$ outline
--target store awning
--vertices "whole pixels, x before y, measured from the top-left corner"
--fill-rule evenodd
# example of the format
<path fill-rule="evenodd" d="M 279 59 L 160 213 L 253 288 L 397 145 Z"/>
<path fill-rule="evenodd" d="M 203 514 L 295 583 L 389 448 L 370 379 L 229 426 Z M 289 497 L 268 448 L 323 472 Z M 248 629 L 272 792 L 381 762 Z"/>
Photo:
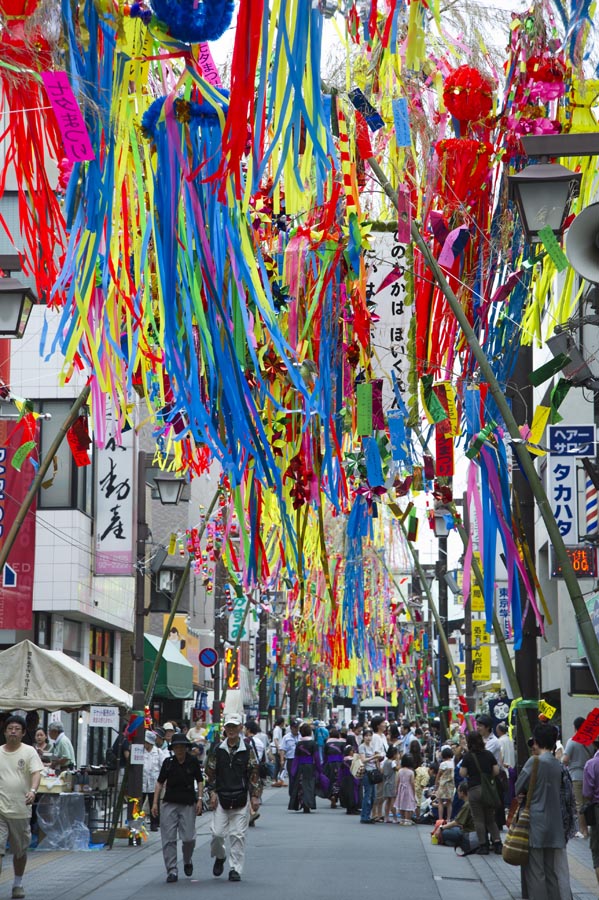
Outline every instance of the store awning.
<path fill-rule="evenodd" d="M 167 641 L 159 667 L 154 692 L 154 696 L 171 699 L 189 699 L 193 697 L 193 667 L 188 661 L 171 642 Z M 150 634 L 144 634 L 144 687 L 147 687 L 151 673 L 161 642 L 161 638 Z"/>

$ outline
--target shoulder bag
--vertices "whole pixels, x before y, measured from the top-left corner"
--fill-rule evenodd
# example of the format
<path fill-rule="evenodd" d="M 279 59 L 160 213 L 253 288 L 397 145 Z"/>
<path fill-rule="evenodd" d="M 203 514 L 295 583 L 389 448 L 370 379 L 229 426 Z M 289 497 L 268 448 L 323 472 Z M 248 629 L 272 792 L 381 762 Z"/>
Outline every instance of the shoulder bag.
<path fill-rule="evenodd" d="M 539 760 L 536 756 L 533 765 L 525 805 L 514 818 L 503 843 L 502 854 L 504 861 L 510 865 L 521 866 L 527 865 L 529 857 L 530 806 L 536 782 Z"/>
<path fill-rule="evenodd" d="M 481 802 L 484 808 L 498 809 L 501 805 L 501 800 L 494 776 L 482 772 L 476 753 L 472 752 L 472 756 L 479 771 L 481 779 Z"/>
<path fill-rule="evenodd" d="M 368 780 L 371 784 L 378 784 L 383 782 L 384 778 L 382 772 L 377 768 L 371 769 L 366 772 Z"/>

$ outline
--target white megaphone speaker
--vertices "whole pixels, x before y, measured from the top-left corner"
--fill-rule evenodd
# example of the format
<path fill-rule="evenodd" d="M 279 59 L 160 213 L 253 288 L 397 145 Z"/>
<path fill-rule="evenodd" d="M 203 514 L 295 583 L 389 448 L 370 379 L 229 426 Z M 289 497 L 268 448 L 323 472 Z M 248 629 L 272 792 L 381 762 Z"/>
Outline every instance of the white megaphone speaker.
<path fill-rule="evenodd" d="M 573 221 L 568 231 L 566 239 L 566 252 L 569 262 L 578 274 L 588 281 L 594 283 L 599 283 L 599 203 L 594 203 L 585 208 Z"/>

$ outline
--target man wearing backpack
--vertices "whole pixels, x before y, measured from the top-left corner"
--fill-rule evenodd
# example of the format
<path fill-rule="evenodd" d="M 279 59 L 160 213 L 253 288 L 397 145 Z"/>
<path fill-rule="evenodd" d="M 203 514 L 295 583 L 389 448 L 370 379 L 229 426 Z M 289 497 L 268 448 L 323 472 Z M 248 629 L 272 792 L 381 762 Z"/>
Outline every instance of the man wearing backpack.
<path fill-rule="evenodd" d="M 195 838 L 196 816 L 202 815 L 202 796 L 204 776 L 202 768 L 198 760 L 187 752 L 191 745 L 184 734 L 174 734 L 171 743 L 173 755 L 163 761 L 155 788 L 151 814 L 156 819 L 159 813 L 159 801 L 164 790 L 164 795 L 160 810 L 160 827 L 164 860 L 167 873 L 167 884 L 178 881 L 177 858 L 177 832 L 181 838 L 185 875 L 189 877 L 193 874 L 192 854 L 195 847 Z"/>
<path fill-rule="evenodd" d="M 214 858 L 213 873 L 217 878 L 223 873 L 226 856 L 225 841 L 228 836 L 230 845 L 230 862 L 229 881 L 237 882 L 241 881 L 245 852 L 245 844 L 251 812 L 258 812 L 261 790 L 258 760 L 251 744 L 242 739 L 242 715 L 236 712 L 224 713 L 225 740 L 213 744 L 209 752 L 206 769 L 207 782 L 210 788 L 210 800 L 213 811 L 211 853 Z"/>

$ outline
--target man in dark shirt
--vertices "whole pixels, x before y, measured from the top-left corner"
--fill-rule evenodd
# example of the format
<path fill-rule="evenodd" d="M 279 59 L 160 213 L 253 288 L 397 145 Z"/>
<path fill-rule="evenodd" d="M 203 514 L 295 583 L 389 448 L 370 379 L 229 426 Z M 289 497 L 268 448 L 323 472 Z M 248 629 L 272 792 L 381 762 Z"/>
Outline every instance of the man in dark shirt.
<path fill-rule="evenodd" d="M 171 743 L 173 756 L 164 760 L 156 783 L 152 808 L 152 816 L 157 817 L 160 798 L 165 791 L 160 809 L 160 825 L 163 853 L 168 883 L 176 882 L 178 878 L 177 861 L 177 834 L 181 837 L 185 876 L 190 877 L 193 873 L 192 855 L 195 847 L 195 834 L 196 816 L 202 814 L 202 795 L 204 775 L 199 761 L 187 752 L 191 745 L 183 734 L 174 734 Z"/>

